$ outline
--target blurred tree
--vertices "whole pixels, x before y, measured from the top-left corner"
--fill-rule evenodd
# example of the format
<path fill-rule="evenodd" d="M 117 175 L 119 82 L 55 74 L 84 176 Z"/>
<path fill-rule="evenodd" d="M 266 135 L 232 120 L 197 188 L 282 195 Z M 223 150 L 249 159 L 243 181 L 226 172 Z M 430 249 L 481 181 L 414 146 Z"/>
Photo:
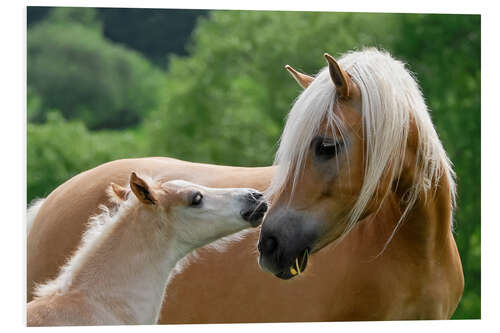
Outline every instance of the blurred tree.
<path fill-rule="evenodd" d="M 33 89 L 28 86 L 27 93 L 27 118 L 29 122 L 31 119 L 35 119 L 38 115 L 44 112 L 42 108 L 42 101 L 40 96 L 33 91 Z"/>
<path fill-rule="evenodd" d="M 480 131 L 481 89 L 480 56 L 481 46 L 481 20 L 479 15 L 402 15 L 400 32 L 394 44 L 394 52 L 409 62 L 409 67 L 416 73 L 428 102 L 434 122 L 450 158 L 454 162 L 458 183 L 458 208 L 455 218 L 455 233 L 464 270 L 466 288 L 459 307 L 454 318 L 479 318 L 481 309 L 480 296 L 481 291 L 480 248 L 481 231 L 480 202 L 481 191 L 480 187 L 481 135 Z"/>
<path fill-rule="evenodd" d="M 220 163 L 234 165 L 271 165 L 284 119 L 300 89 L 284 69 L 284 65 L 288 63 L 310 73 L 315 73 L 326 64 L 322 53 L 328 51 L 335 55 L 362 45 L 377 45 L 391 41 L 393 33 L 394 16 L 382 14 L 374 15 L 370 14 L 283 12 L 220 11 L 211 13 L 210 17 L 201 21 L 194 32 L 193 41 L 189 46 L 190 58 L 173 57 L 167 76 L 166 102 L 163 108 L 150 116 L 145 126 L 154 138 L 160 138 L 151 142 L 153 151 L 182 157 L 189 160 Z M 370 26 L 370 34 L 365 28 Z"/>
<path fill-rule="evenodd" d="M 146 156 L 143 152 L 147 151 L 136 134 L 130 131 L 111 132 L 111 131 L 89 132 L 81 121 L 66 122 L 59 112 L 50 111 L 45 124 L 28 124 L 27 131 L 27 196 L 28 202 L 37 197 L 45 197 L 60 184 L 77 174 L 103 163 L 116 159 Z"/>
<path fill-rule="evenodd" d="M 190 36 L 193 29 L 198 18 L 207 15 L 208 11 L 204 10 L 174 9 L 152 9 L 130 8 L 99 8 L 99 14 L 102 19 L 104 28 L 104 36 L 116 42 L 125 44 L 129 47 L 139 51 L 145 55 L 154 63 L 164 69 L 168 67 L 168 54 L 187 55 L 185 47 L 186 42 Z"/>
<path fill-rule="evenodd" d="M 49 13 L 53 8 L 54 7 L 40 6 L 27 6 L 27 24 L 28 28 L 32 25 L 46 18 Z"/>
<path fill-rule="evenodd" d="M 28 29 L 27 67 L 28 73 L 28 88 L 32 93 L 41 97 L 42 111 L 30 114 L 30 121 L 42 121 L 46 118 L 43 110 L 54 108 L 60 110 L 66 119 L 82 119 L 90 129 L 111 128 L 122 128 L 137 125 L 148 112 L 157 107 L 161 93 L 162 72 L 154 68 L 138 53 L 106 41 L 101 34 L 101 27 L 94 9 L 55 8 L 46 20 Z"/>
<path fill-rule="evenodd" d="M 80 7 L 54 7 L 48 14 L 47 20 L 61 25 L 72 24 L 78 24 L 86 26 L 84 27 L 95 29 L 101 31 L 102 29 L 102 24 L 99 19 L 98 15 L 98 11 L 94 8 Z"/>
<path fill-rule="evenodd" d="M 208 14 L 208 10 L 172 9 L 119 8 L 99 8 L 95 9 L 82 7 L 48 7 L 28 6 L 27 11 L 27 23 L 29 28 L 35 23 L 52 16 L 52 20 L 60 17 L 69 22 L 87 24 L 86 19 L 91 19 L 92 22 L 101 21 L 102 28 L 104 37 L 114 42 L 119 43 L 140 52 L 156 65 L 164 69 L 168 67 L 168 59 L 170 54 L 187 55 L 185 46 L 198 18 Z M 58 11 L 57 15 L 53 16 L 52 11 Z M 84 15 L 80 14 L 80 10 L 86 13 Z"/>

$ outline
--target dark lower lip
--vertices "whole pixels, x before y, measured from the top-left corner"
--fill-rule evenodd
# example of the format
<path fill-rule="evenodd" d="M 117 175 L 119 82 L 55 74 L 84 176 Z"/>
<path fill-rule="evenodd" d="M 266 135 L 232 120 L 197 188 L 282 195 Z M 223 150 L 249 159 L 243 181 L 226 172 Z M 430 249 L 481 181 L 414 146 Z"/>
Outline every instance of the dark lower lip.
<path fill-rule="evenodd" d="M 279 278 L 284 280 L 288 280 L 294 277 L 294 275 L 293 275 L 289 272 L 280 272 L 274 275 Z"/>
<path fill-rule="evenodd" d="M 306 269 L 310 253 L 311 253 L 309 249 L 307 247 L 299 256 L 297 259 L 299 261 L 301 273 L 303 273 Z M 291 273 L 290 268 L 287 269 L 289 270 L 282 271 L 273 275 L 277 277 L 284 280 L 288 280 L 299 275 L 301 274 L 299 274 L 295 274 L 295 275 Z M 292 263 L 291 267 L 295 267 L 295 263 L 296 262 Z M 306 254 L 306 251 L 308 251 L 308 254 Z"/>

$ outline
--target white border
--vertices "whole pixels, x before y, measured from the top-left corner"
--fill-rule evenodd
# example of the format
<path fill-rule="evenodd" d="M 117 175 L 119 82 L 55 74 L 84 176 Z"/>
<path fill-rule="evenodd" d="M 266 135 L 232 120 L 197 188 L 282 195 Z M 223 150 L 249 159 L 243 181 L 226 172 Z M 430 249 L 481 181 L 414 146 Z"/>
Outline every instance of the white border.
<path fill-rule="evenodd" d="M 25 292 L 25 229 L 26 181 L 25 168 L 26 156 L 25 147 L 26 143 L 25 92 L 26 77 L 25 58 L 26 5 L 112 7 L 230 9 L 334 11 L 449 13 L 482 13 L 482 180 L 482 242 L 482 320 L 446 321 L 339 323 L 285 324 L 206 325 L 135 326 L 122 327 L 93 327 L 92 330 L 165 330 L 182 332 L 195 330 L 252 332 L 264 329 L 295 331 L 311 329 L 323 331 L 335 329 L 361 331 L 369 330 L 379 332 L 395 331 L 413 332 L 430 331 L 483 329 L 495 323 L 498 314 L 499 284 L 500 278 L 498 266 L 499 240 L 499 219 L 494 209 L 497 205 L 495 192 L 500 188 L 497 174 L 499 158 L 499 108 L 493 98 L 499 94 L 498 46 L 499 17 L 490 1 L 451 2 L 433 1 L 331 1 L 318 1 L 314 0 L 300 1 L 209 1 L 95 1 L 32 1 L 3 3 L 0 19 L 3 34 L 2 61 L 2 113 L 4 117 L 2 136 L 1 198 L 3 213 L 1 238 L 0 242 L 2 257 L 2 294 L 0 311 L 4 328 L 24 328 L 25 314 L 23 296 Z M 89 329 L 80 327 L 73 330 Z"/>

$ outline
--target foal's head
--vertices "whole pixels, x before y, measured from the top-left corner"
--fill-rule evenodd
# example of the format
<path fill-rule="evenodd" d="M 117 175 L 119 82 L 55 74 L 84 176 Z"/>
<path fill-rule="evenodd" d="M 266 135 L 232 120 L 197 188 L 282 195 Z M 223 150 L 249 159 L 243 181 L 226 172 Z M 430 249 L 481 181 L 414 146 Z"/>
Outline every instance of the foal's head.
<path fill-rule="evenodd" d="M 181 180 L 175 180 L 164 182 L 154 181 L 139 177 L 135 172 L 130 175 L 130 189 L 114 184 L 110 185 L 117 200 L 129 200 L 131 194 L 138 200 L 141 209 L 160 217 L 160 230 L 165 230 L 169 235 L 190 248 L 195 248 L 206 244 L 217 239 L 239 231 L 243 229 L 260 225 L 268 206 L 261 193 L 253 189 L 239 188 L 211 188 Z"/>

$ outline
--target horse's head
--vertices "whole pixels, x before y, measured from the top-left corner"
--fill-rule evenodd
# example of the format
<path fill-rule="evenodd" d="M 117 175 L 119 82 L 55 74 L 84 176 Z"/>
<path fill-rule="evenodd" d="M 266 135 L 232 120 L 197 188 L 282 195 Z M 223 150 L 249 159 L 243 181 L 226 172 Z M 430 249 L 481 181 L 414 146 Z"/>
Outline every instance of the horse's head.
<path fill-rule="evenodd" d="M 273 204 L 262 226 L 258 247 L 260 253 L 259 262 L 262 268 L 284 279 L 291 278 L 305 269 L 309 253 L 317 251 L 333 241 L 341 239 L 361 219 L 376 211 L 394 183 L 399 180 L 405 161 L 405 154 L 410 131 L 410 123 L 417 124 L 417 132 L 425 134 L 422 142 L 417 140 L 418 154 L 430 160 L 429 164 L 415 163 L 415 175 L 410 182 L 409 196 L 412 201 L 422 188 L 433 182 L 440 171 L 441 160 L 445 160 L 446 156 L 435 133 L 417 84 L 401 63 L 385 53 L 372 49 L 361 52 L 349 53 L 338 62 L 326 53 L 328 65 L 314 78 L 298 72 L 287 66 L 291 74 L 304 89 L 289 114 L 276 157 L 278 169 L 266 194 L 273 198 Z"/>
<path fill-rule="evenodd" d="M 314 252 L 341 235 L 345 229 L 348 215 L 359 195 L 363 179 L 363 134 L 361 116 L 361 99 L 359 87 L 331 56 L 325 54 L 329 66 L 315 78 L 299 73 L 289 66 L 285 67 L 305 90 L 294 107 L 300 107 L 303 102 L 316 104 L 320 108 L 328 108 L 328 112 L 321 112 L 299 120 L 300 114 L 290 114 L 287 124 L 298 126 L 294 130 L 291 125 L 284 131 L 278 156 L 297 163 L 291 163 L 281 176 L 279 187 L 274 194 L 274 203 L 262 228 L 258 247 L 260 252 L 259 262 L 262 268 L 271 272 L 282 278 L 290 278 L 305 269 L 309 253 Z M 288 143 L 298 145 L 293 149 L 283 149 Z M 296 153 L 303 156 L 285 156 Z M 310 127 L 307 134 L 303 127 Z M 323 100 L 309 100 L 316 97 Z M 325 92 L 325 86 L 331 90 Z"/>

